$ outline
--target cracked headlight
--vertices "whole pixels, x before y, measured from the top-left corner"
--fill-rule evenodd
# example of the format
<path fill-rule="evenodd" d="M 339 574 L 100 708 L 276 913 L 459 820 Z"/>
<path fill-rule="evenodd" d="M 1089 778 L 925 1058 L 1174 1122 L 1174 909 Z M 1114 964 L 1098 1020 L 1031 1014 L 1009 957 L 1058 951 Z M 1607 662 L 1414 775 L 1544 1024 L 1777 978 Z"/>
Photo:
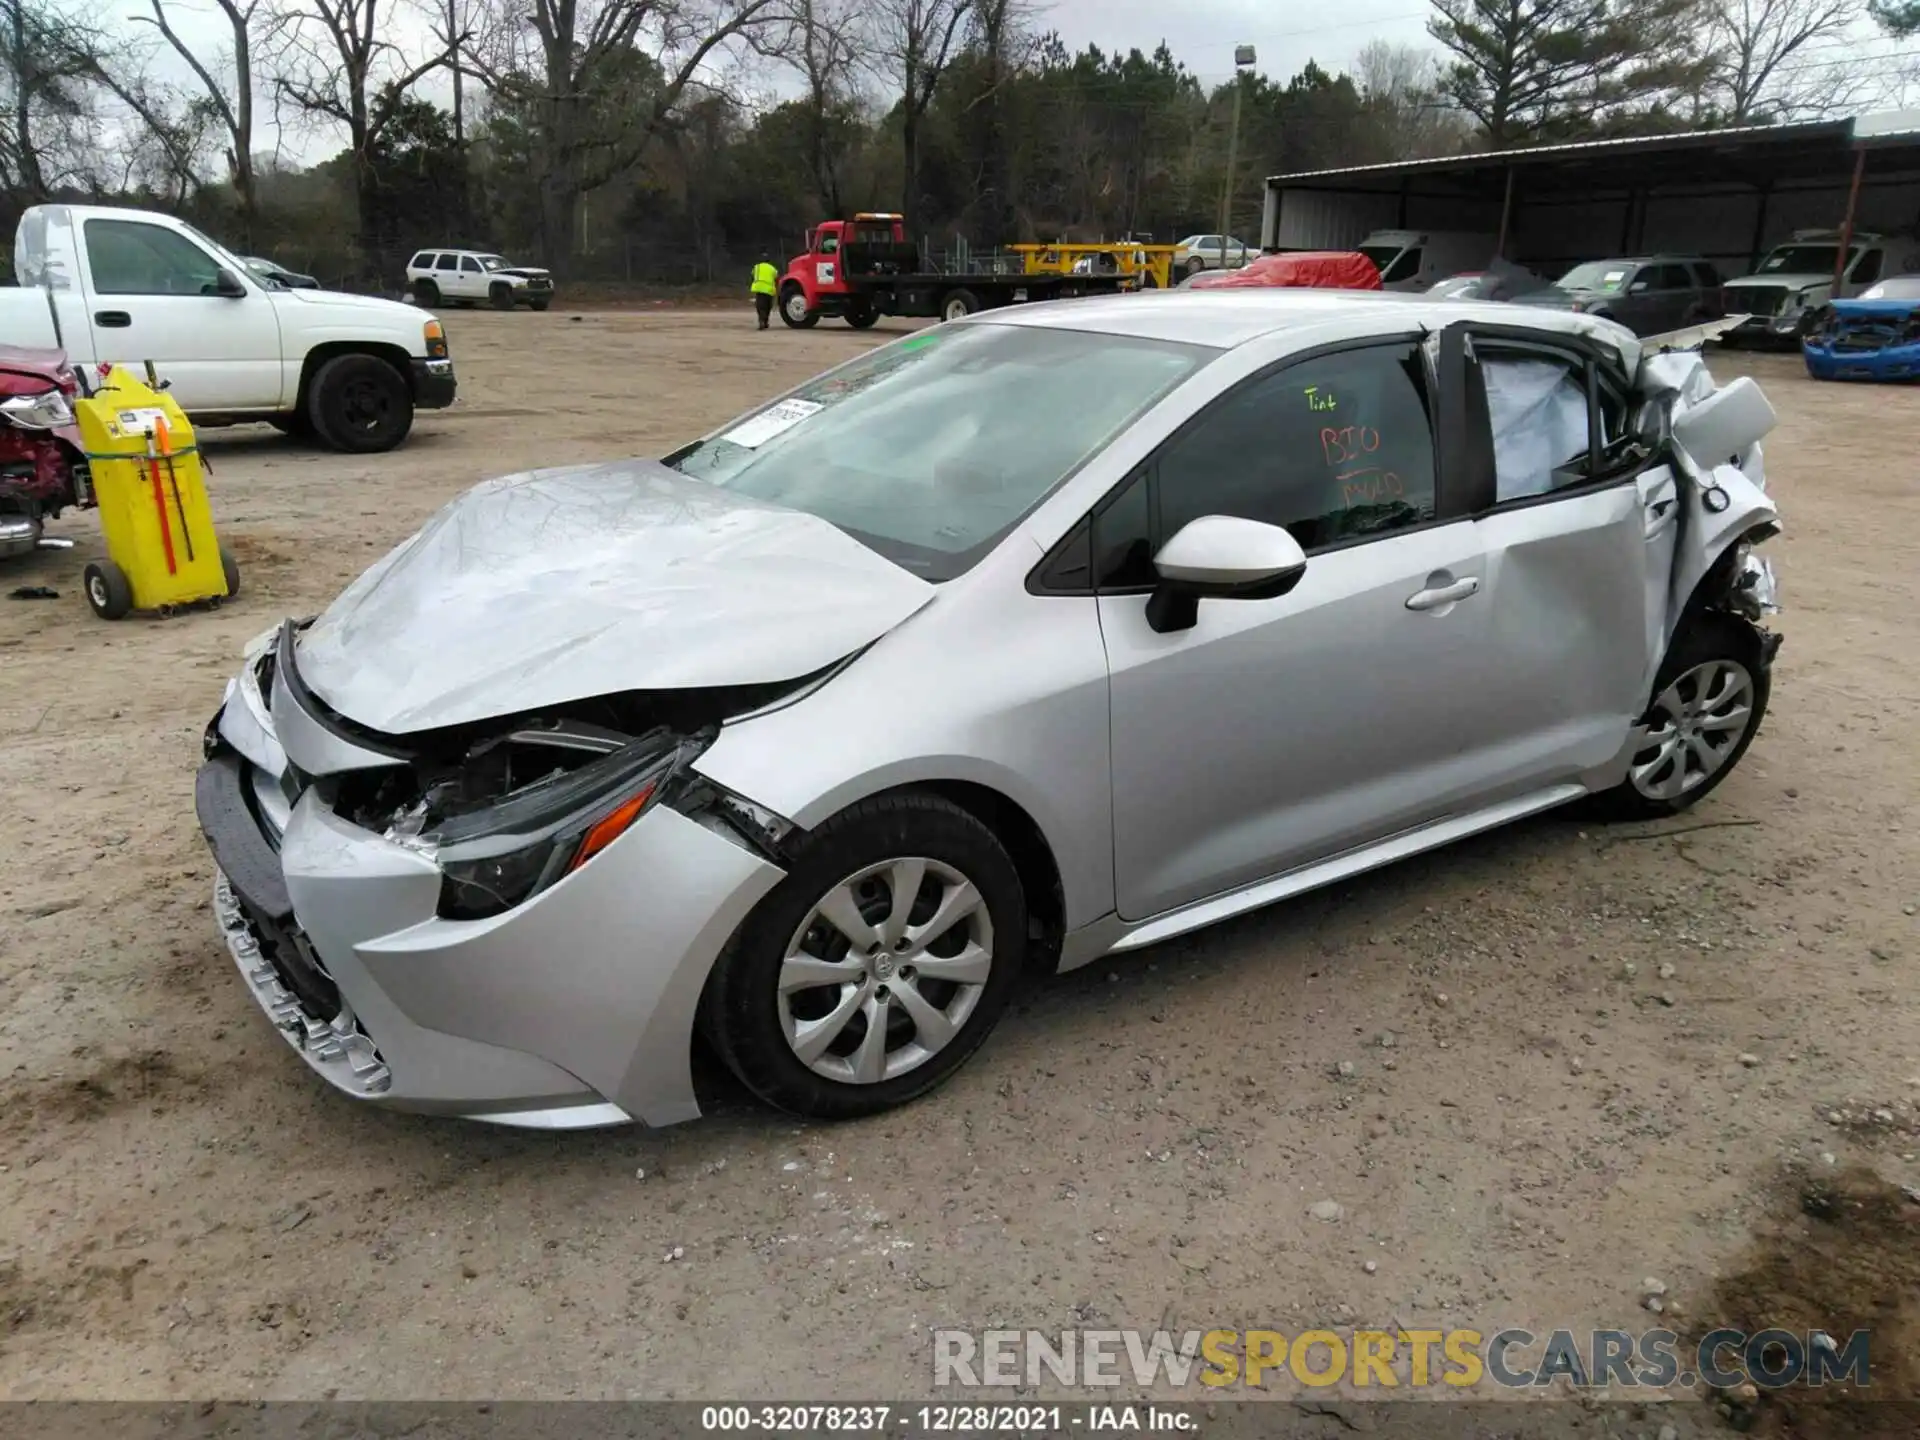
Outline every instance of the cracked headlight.
<path fill-rule="evenodd" d="M 74 413 L 65 395 L 58 390 L 49 390 L 39 394 L 14 396 L 0 400 L 0 414 L 20 428 L 32 430 L 50 430 L 75 424 Z"/>
<path fill-rule="evenodd" d="M 420 838 L 434 846 L 443 878 L 438 913 L 446 919 L 483 919 L 511 910 L 588 862 L 633 825 L 660 797 L 664 783 L 704 746 L 686 739 L 663 749 L 657 734 L 615 750 L 588 763 L 525 786 L 480 809 L 458 814 L 431 828 Z"/>

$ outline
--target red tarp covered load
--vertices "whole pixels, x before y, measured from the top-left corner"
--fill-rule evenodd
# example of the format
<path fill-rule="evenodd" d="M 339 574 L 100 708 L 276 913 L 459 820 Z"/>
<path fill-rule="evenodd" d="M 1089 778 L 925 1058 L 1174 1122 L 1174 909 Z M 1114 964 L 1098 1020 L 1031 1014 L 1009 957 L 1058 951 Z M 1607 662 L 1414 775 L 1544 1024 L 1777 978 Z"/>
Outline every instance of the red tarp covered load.
<path fill-rule="evenodd" d="M 1359 252 L 1304 251 L 1261 256 L 1240 269 L 1205 273 L 1192 282 L 1191 288 L 1291 287 L 1381 290 L 1380 272 L 1371 260 Z"/>

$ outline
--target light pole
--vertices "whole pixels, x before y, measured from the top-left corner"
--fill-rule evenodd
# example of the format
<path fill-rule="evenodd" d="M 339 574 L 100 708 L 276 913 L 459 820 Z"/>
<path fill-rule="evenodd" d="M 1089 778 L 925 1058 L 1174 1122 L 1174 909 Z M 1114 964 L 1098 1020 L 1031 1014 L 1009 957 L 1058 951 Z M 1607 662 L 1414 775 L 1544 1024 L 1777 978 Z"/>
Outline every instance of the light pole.
<path fill-rule="evenodd" d="M 1251 45 L 1237 45 L 1234 54 L 1234 94 L 1226 170 L 1223 180 L 1220 204 L 1219 229 L 1223 243 L 1231 228 L 1231 201 L 1237 163 L 1237 147 L 1244 74 L 1256 64 L 1255 48 Z"/>

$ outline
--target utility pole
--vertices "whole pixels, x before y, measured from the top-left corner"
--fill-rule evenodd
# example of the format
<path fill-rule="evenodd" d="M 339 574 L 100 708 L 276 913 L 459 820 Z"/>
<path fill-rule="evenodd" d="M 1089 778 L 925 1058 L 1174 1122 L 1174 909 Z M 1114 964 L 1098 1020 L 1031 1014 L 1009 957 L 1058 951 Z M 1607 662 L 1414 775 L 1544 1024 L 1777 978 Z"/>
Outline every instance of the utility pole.
<path fill-rule="evenodd" d="M 1231 229 L 1231 201 L 1237 163 L 1237 148 L 1244 80 L 1244 75 L 1256 62 L 1255 48 L 1251 45 L 1237 45 L 1235 51 L 1234 92 L 1226 170 L 1223 178 L 1219 216 L 1219 231 L 1224 241 Z"/>

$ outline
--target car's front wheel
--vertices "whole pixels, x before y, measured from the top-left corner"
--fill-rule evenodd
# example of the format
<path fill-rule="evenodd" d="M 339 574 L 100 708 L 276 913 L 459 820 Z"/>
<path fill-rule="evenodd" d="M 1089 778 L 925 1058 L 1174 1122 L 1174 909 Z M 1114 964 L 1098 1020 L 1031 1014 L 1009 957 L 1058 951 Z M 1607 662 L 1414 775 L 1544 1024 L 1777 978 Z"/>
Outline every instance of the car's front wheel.
<path fill-rule="evenodd" d="M 901 1105 L 942 1083 L 979 1048 L 1016 990 L 1026 954 L 1027 908 L 1017 869 L 996 837 L 973 815 L 936 796 L 904 792 L 860 803 L 810 834 L 783 880 L 748 917 L 717 965 L 705 998 L 705 1028 L 727 1064 L 753 1094 L 780 1109 L 819 1119 L 853 1118 Z"/>
<path fill-rule="evenodd" d="M 1641 722 L 1646 735 L 1621 784 L 1598 799 L 1607 817 L 1629 821 L 1672 816 L 1700 801 L 1730 774 L 1750 745 L 1765 713 L 1770 693 L 1770 672 L 1761 662 L 1761 637 L 1747 622 L 1719 613 L 1699 615 L 1675 642 L 1656 679 L 1652 704 Z"/>

